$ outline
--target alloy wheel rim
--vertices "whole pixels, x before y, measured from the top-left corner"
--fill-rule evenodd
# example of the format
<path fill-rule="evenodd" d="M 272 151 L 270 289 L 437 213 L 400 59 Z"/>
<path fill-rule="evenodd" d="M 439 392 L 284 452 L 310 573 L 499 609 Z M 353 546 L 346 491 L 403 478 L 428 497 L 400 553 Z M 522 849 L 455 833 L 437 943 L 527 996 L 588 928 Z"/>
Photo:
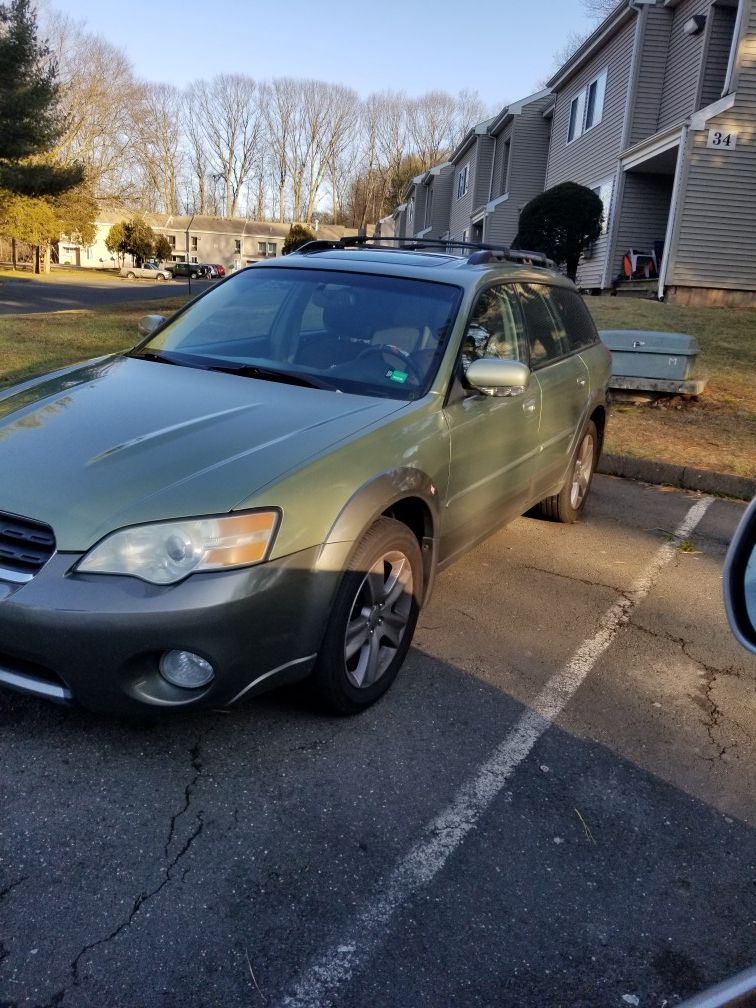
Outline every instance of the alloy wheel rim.
<path fill-rule="evenodd" d="M 594 450 L 594 440 L 591 433 L 587 433 L 582 441 L 573 472 L 573 477 L 570 492 L 570 503 L 573 509 L 577 510 L 583 502 L 587 492 L 593 470 Z"/>
<path fill-rule="evenodd" d="M 346 628 L 344 653 L 347 678 L 352 685 L 360 690 L 373 685 L 385 674 L 405 636 L 411 613 L 413 594 L 413 577 L 410 561 L 402 551 L 391 550 L 383 554 L 366 574 L 355 595 Z"/>

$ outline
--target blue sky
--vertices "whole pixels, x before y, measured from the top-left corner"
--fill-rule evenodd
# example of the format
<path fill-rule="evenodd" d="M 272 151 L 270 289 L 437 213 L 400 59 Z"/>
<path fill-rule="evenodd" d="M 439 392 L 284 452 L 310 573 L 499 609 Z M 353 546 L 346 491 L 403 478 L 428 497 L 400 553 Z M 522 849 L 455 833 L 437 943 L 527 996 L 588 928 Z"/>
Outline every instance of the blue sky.
<path fill-rule="evenodd" d="M 535 91 L 554 70 L 554 56 L 572 32 L 584 32 L 590 27 L 579 0 L 432 0 L 428 3 L 387 0 L 372 4 L 361 0 L 136 0 L 49 0 L 49 6 L 67 13 L 127 53 L 139 78 L 184 86 L 193 80 L 210 78 L 221 72 L 243 72 L 259 80 L 282 76 L 308 77 L 351 86 L 362 96 L 384 89 L 404 90 L 412 96 L 437 88 L 455 93 L 462 89 L 476 90 L 492 110 Z"/>

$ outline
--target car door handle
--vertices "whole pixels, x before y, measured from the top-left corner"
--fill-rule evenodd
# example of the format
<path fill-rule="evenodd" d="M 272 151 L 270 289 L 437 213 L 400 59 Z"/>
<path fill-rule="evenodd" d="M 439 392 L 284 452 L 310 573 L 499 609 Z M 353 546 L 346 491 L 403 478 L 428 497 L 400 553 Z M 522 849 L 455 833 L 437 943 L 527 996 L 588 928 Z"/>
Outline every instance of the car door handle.
<path fill-rule="evenodd" d="M 578 385 L 583 386 L 586 384 L 586 378 L 584 377 L 578 377 L 576 380 Z"/>
<path fill-rule="evenodd" d="M 529 400 L 523 403 L 522 407 L 524 412 L 534 413 L 536 409 L 536 404 L 535 400 Z"/>

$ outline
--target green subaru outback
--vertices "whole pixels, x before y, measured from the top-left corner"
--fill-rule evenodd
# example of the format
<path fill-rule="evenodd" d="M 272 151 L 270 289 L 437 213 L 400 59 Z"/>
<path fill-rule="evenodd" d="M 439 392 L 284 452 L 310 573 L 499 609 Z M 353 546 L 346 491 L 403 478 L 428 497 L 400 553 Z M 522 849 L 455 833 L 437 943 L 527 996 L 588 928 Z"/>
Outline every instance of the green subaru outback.
<path fill-rule="evenodd" d="M 603 439 L 610 358 L 574 285 L 530 254 L 483 249 L 464 255 L 344 243 L 314 242 L 287 257 L 254 265 L 223 280 L 169 319 L 150 315 L 141 322 L 144 339 L 133 350 L 44 375 L 0 394 L 0 685 L 97 710 L 131 713 L 152 709 L 227 705 L 276 685 L 309 678 L 327 707 L 339 713 L 358 712 L 381 696 L 397 675 L 436 574 L 496 529 L 537 504 L 552 519 L 572 523 L 584 506 Z"/>

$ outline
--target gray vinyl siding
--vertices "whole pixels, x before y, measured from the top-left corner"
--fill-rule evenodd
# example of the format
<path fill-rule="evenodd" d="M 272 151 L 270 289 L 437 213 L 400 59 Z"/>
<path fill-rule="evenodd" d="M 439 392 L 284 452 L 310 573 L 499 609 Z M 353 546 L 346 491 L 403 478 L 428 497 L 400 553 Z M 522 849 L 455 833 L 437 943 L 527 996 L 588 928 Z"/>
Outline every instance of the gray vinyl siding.
<path fill-rule="evenodd" d="M 658 130 L 681 122 L 699 106 L 699 80 L 705 46 L 706 32 L 693 36 L 684 35 L 683 29 L 684 23 L 694 15 L 708 13 L 711 0 L 684 0 L 674 9 L 660 109 Z"/>
<path fill-rule="evenodd" d="M 546 176 L 546 189 L 568 180 L 589 186 L 614 173 L 622 144 L 626 100 L 629 84 L 636 18 L 632 18 L 557 94 L 552 124 L 551 146 Z M 606 89 L 601 122 L 568 144 L 567 139 L 571 103 L 581 90 L 605 68 L 607 72 Z"/>
<path fill-rule="evenodd" d="M 643 34 L 638 70 L 636 76 L 636 90 L 627 137 L 629 147 L 655 134 L 658 129 L 659 114 L 673 18 L 673 12 L 667 7 L 644 7 L 640 17 L 640 29 Z"/>
<path fill-rule="evenodd" d="M 637 19 L 633 17 L 557 94 L 552 123 L 550 150 L 545 185 L 547 189 L 565 181 L 572 181 L 592 188 L 616 178 L 622 144 Z M 601 122 L 571 143 L 567 143 L 571 101 L 604 69 L 608 70 Z M 590 258 L 581 260 L 576 281 L 581 287 L 601 288 L 610 235 L 605 233 L 594 244 Z M 614 182 L 609 213 L 610 222 L 615 210 L 616 182 Z"/>
<path fill-rule="evenodd" d="M 499 164 L 500 178 L 507 183 L 508 200 L 498 205 L 486 221 L 486 239 L 496 243 L 511 244 L 517 234 L 520 212 L 533 198 L 544 191 L 551 126 L 550 121 L 543 119 L 543 111 L 553 99 L 548 97 L 524 106 L 520 114 L 513 117 L 512 124 L 503 131 L 499 138 L 499 146 L 504 147 L 504 139 L 510 139 L 509 170 L 507 179 L 502 179 L 505 166 L 503 156 Z M 494 198 L 502 193 L 495 192 Z M 496 165 L 494 169 L 496 180 Z"/>
<path fill-rule="evenodd" d="M 508 186 L 510 195 L 522 208 L 535 196 L 544 191 L 546 180 L 546 171 L 551 135 L 551 120 L 543 119 L 543 112 L 552 99 L 549 97 L 524 107 L 520 115 L 514 119 L 511 147 Z"/>
<path fill-rule="evenodd" d="M 690 149 L 685 188 L 681 202 L 678 233 L 667 279 L 669 285 L 745 290 L 756 290 L 756 145 L 752 139 L 756 134 L 756 4 L 749 0 L 749 10 L 736 68 L 736 99 L 733 107 L 708 121 L 704 130 L 690 132 Z M 709 129 L 737 132 L 737 148 L 725 153 L 706 147 Z"/>
<path fill-rule="evenodd" d="M 450 166 L 441 170 L 439 174 L 433 177 L 431 183 L 433 190 L 432 216 L 431 223 L 432 230 L 430 237 L 440 237 L 448 232 L 452 193 L 452 188 L 455 175 L 454 169 Z"/>
<path fill-rule="evenodd" d="M 428 190 L 427 186 L 421 184 L 414 186 L 413 195 L 415 201 L 413 231 L 413 235 L 416 236 L 425 229 L 426 205 Z"/>
<path fill-rule="evenodd" d="M 475 144 L 455 167 L 452 190 L 449 229 L 450 236 L 461 240 L 465 231 L 470 227 L 470 220 L 473 209 L 473 200 L 475 189 Z M 467 164 L 469 166 L 468 189 L 466 194 L 461 199 L 457 197 L 458 179 Z"/>
<path fill-rule="evenodd" d="M 487 203 L 489 198 L 489 192 L 494 152 L 494 139 L 489 135 L 480 135 L 475 145 L 476 155 L 475 176 L 473 182 L 473 197 L 472 210 L 474 211 Z"/>
<path fill-rule="evenodd" d="M 509 121 L 495 138 L 495 153 L 494 157 L 492 183 L 489 194 L 489 200 L 493 200 L 507 191 L 506 186 L 506 166 L 505 161 L 508 149 L 507 142 L 511 142 L 513 127 L 513 122 Z"/>
<path fill-rule="evenodd" d="M 620 273 L 624 254 L 630 247 L 646 251 L 652 249 L 656 240 L 664 240 L 668 220 L 673 181 L 673 176 L 630 171 L 625 174 L 620 206 L 616 206 L 617 224 L 613 258 L 609 275 L 610 282 Z"/>
<path fill-rule="evenodd" d="M 736 8 L 716 6 L 711 6 L 707 28 L 708 34 L 700 99 L 700 107 L 706 107 L 721 98 L 728 63 L 736 14 Z"/>

